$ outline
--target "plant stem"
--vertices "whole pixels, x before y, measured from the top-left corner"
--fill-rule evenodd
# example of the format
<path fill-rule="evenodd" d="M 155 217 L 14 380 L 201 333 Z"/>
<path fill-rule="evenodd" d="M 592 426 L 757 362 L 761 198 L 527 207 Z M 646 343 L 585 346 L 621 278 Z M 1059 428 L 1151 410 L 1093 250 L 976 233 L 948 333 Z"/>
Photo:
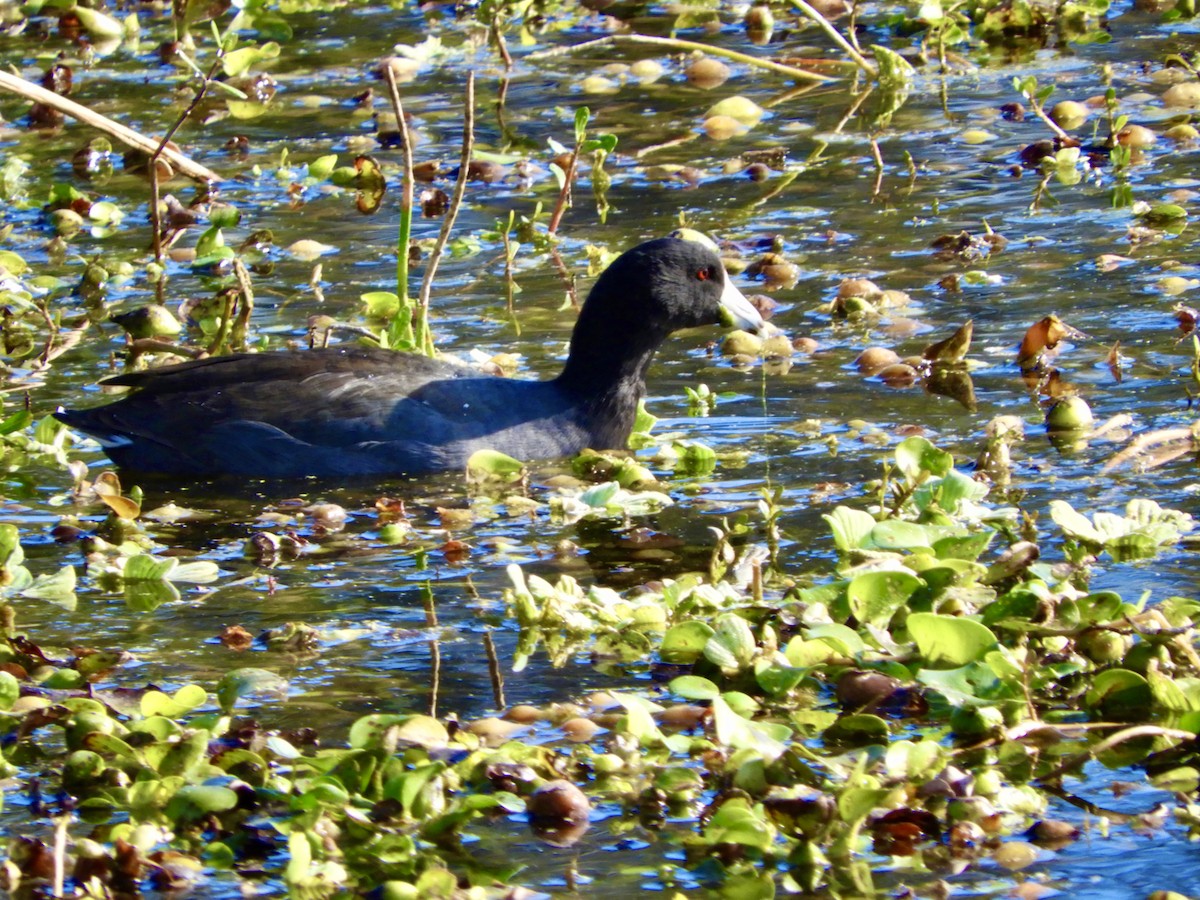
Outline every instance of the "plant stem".
<path fill-rule="evenodd" d="M 403 164 L 399 230 L 397 241 L 397 286 L 396 293 L 399 298 L 400 306 L 397 316 L 408 316 L 408 321 L 401 339 L 412 345 L 414 341 L 412 306 L 408 291 L 408 276 L 409 248 L 412 218 L 414 185 L 412 145 L 394 72 L 390 65 L 384 65 L 384 72 L 402 143 L 402 160 Z"/>
<path fill-rule="evenodd" d="M 148 153 L 156 152 L 158 142 L 69 99 L 7 72 L 0 71 L 0 88 L 30 100 L 50 106 L 115 138 L 130 146 Z M 165 147 L 161 153 L 180 173 L 199 181 L 219 182 L 223 179 L 215 172 L 191 160 L 178 151 Z"/>
<path fill-rule="evenodd" d="M 164 134 L 149 158 L 148 173 L 151 188 L 150 215 L 152 230 L 152 244 L 155 260 L 161 264 L 163 260 L 162 235 L 159 206 L 160 200 L 160 189 L 157 165 L 169 142 L 196 109 L 207 92 L 212 79 L 220 65 L 225 52 L 219 47 L 216 57 L 208 72 L 201 75 L 201 83 L 193 99 Z"/>
<path fill-rule="evenodd" d="M 417 328 L 417 343 L 426 355 L 433 355 L 434 350 L 431 333 L 428 326 L 428 314 L 433 281 L 442 255 L 464 197 L 473 147 L 475 89 L 474 72 L 470 71 L 467 76 L 464 101 L 464 128 L 459 170 L 453 194 L 425 272 L 419 296 Z"/>
<path fill-rule="evenodd" d="M 709 55 L 727 58 L 754 68 L 770 71 L 801 81 L 832 82 L 836 79 L 772 61 L 761 59 L 739 52 L 686 40 L 645 35 L 610 35 L 605 37 L 570 46 L 557 48 L 528 55 L 526 59 L 534 60 L 560 56 L 582 49 L 613 44 L 631 44 L 652 45 L 682 52 L 699 51 Z"/>
<path fill-rule="evenodd" d="M 555 207 L 548 224 L 548 237 L 554 237 L 566 210 L 570 205 L 572 189 L 582 145 L 582 139 L 577 141 L 564 175 L 564 181 Z"/>
<path fill-rule="evenodd" d="M 878 74 L 875 68 L 852 43 L 846 40 L 842 35 L 823 15 L 804 0 L 792 0 L 793 5 L 818 26 L 839 46 L 846 52 L 859 68 L 871 78 L 876 78 Z"/>

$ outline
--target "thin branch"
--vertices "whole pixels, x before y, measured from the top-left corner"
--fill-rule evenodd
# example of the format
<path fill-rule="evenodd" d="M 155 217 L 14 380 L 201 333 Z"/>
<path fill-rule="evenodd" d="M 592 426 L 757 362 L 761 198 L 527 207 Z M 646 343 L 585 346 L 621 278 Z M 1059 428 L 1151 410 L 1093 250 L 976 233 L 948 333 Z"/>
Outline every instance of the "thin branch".
<path fill-rule="evenodd" d="M 1057 778 L 1092 758 L 1129 740 L 1144 737 L 1162 737 L 1180 740 L 1193 740 L 1198 736 L 1193 732 L 1150 725 L 1143 725 L 1130 727 L 1111 735 L 1079 754 L 1070 757 L 1050 772 L 1036 779 L 1040 782 L 1046 782 Z"/>
<path fill-rule="evenodd" d="M 573 184 L 578 166 L 578 158 L 582 148 L 583 138 L 581 134 L 572 152 L 564 176 L 562 187 L 554 209 L 548 224 L 547 233 L 551 238 L 555 235 L 567 208 L 571 206 Z"/>
<path fill-rule="evenodd" d="M 207 93 L 213 77 L 220 66 L 224 56 L 224 52 L 218 52 L 212 65 L 207 73 L 202 73 L 200 86 L 192 100 L 186 108 L 168 129 L 159 142 L 157 147 L 150 156 L 147 171 L 151 186 L 150 217 L 152 229 L 152 244 L 155 261 L 161 264 L 163 260 L 162 234 L 159 205 L 160 199 L 160 186 L 158 176 L 157 162 L 176 133 L 191 116 Z"/>
<path fill-rule="evenodd" d="M 82 105 L 13 74 L 0 71 L 0 88 L 35 102 L 40 102 L 108 134 L 130 146 L 150 154 L 156 153 L 158 142 Z M 163 148 L 162 154 L 179 172 L 198 181 L 221 182 L 221 176 L 171 148 Z"/>
<path fill-rule="evenodd" d="M 419 322 L 418 345 L 425 348 L 424 352 L 432 354 L 433 348 L 428 325 L 428 313 L 433 282 L 444 249 L 454 225 L 465 194 L 474 140 L 474 121 L 475 87 L 474 72 L 469 70 L 465 87 L 463 137 L 459 171 L 454 190 L 449 206 L 444 216 L 441 229 L 426 268 L 419 296 Z"/>
<path fill-rule="evenodd" d="M 401 311 L 409 307 L 408 280 L 408 266 L 414 187 L 413 162 L 411 137 L 407 125 L 394 71 L 390 65 L 385 64 L 384 73 L 402 144 L 403 178 L 400 205 L 400 222 L 397 251 L 397 294 L 400 300 Z"/>
<path fill-rule="evenodd" d="M 700 51 L 709 55 L 723 57 L 756 68 L 774 72 L 799 81 L 833 82 L 837 79 L 723 48 L 686 40 L 643 35 L 610 35 L 599 39 L 531 54 L 524 58 L 531 60 L 544 59 L 568 54 L 579 50 L 614 44 L 652 45 L 680 52 Z"/>
<path fill-rule="evenodd" d="M 238 314 L 234 322 L 232 333 L 233 346 L 239 350 L 245 349 L 246 339 L 249 329 L 249 324 L 254 305 L 254 295 L 253 288 L 249 273 L 242 259 L 239 257 L 234 259 L 233 265 L 240 292 L 240 304 L 238 308 Z"/>
<path fill-rule="evenodd" d="M 438 709 L 438 700 L 440 689 L 441 665 L 440 645 L 437 632 L 439 626 L 434 595 L 428 583 L 422 587 L 423 602 L 426 619 L 426 624 L 432 635 L 429 643 L 431 666 L 430 675 L 431 679 L 428 716 L 436 718 Z"/>
<path fill-rule="evenodd" d="M 493 700 L 496 709 L 503 709 L 506 705 L 504 689 L 504 679 L 493 637 L 491 631 L 485 631 L 482 636 L 488 664 L 488 668 L 493 690 Z"/>
<path fill-rule="evenodd" d="M 192 359 L 200 359 L 208 355 L 206 349 L 149 338 L 133 340 L 128 346 L 127 361 L 132 362 L 145 353 L 168 353 Z"/>
<path fill-rule="evenodd" d="M 878 198 L 881 192 L 883 178 L 885 169 L 880 148 L 876 139 L 872 138 L 870 144 L 872 150 L 872 154 L 875 164 L 876 176 L 873 189 L 872 199 Z"/>
<path fill-rule="evenodd" d="M 839 31 L 819 12 L 804 0 L 792 0 L 793 5 L 818 26 L 840 47 L 844 50 L 863 72 L 873 79 L 879 77 L 876 69 L 859 51 L 855 46 L 845 39 Z"/>

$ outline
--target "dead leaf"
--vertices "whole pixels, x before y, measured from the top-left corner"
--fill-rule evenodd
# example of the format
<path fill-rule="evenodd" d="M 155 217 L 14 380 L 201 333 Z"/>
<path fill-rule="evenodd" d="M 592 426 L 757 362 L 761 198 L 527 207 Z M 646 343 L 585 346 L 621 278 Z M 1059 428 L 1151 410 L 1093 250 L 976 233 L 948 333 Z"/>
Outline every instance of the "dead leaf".
<path fill-rule="evenodd" d="M 949 337 L 943 340 L 928 346 L 922 354 L 924 358 L 938 364 L 954 364 L 962 362 L 969 350 L 973 335 L 973 320 L 968 320 Z"/>
<path fill-rule="evenodd" d="M 220 642 L 231 650 L 240 651 L 247 650 L 253 643 L 253 635 L 240 625 L 232 625 L 223 629 L 220 635 Z"/>
<path fill-rule="evenodd" d="M 1023 370 L 1034 369 L 1045 362 L 1044 353 L 1048 350 L 1053 350 L 1065 338 L 1077 339 L 1087 337 L 1083 333 L 1066 324 L 1054 313 L 1040 320 L 1027 330 L 1018 353 L 1018 362 Z"/>

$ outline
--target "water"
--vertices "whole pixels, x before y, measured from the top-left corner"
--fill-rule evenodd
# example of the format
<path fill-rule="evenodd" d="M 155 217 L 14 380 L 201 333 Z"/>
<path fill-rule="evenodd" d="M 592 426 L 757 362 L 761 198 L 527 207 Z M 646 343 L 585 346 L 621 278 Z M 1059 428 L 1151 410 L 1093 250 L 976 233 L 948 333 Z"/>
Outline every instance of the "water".
<path fill-rule="evenodd" d="M 1015 349 L 1029 324 L 1053 311 L 1087 335 L 1058 358 L 1063 376 L 1090 401 L 1098 421 L 1129 411 L 1139 432 L 1191 423 L 1185 388 L 1189 357 L 1157 281 L 1167 274 L 1196 278 L 1194 229 L 1133 244 L 1129 211 L 1110 209 L 1111 169 L 1089 172 L 1078 186 L 1052 184 L 1034 209 L 1038 176 L 1015 168 L 1020 146 L 1050 134 L 1032 115 L 1017 123 L 999 115 L 1017 71 L 1055 85 L 1055 99 L 1103 94 L 1105 65 L 1130 117 L 1160 130 L 1173 115 L 1155 99 L 1162 89 L 1138 63 L 1191 48 L 1194 35 L 1121 5 L 1113 9 L 1110 44 L 1031 50 L 1015 69 L 1002 53 L 976 48 L 970 72 L 941 76 L 927 67 L 889 130 L 845 118 L 856 100 L 845 81 L 777 102 L 789 85 L 735 64 L 733 79 L 708 93 L 687 85 L 676 63 L 647 49 L 628 55 L 660 59 L 667 73 L 649 86 L 629 81 L 611 95 L 584 95 L 578 85 L 598 59 L 587 54 L 516 66 L 507 91 L 504 128 L 495 108 L 501 69 L 447 11 L 419 13 L 363 5 L 334 14 L 289 16 L 297 35 L 270 70 L 281 88 L 266 115 L 239 122 L 211 98 L 180 134 L 187 153 L 225 175 L 218 197 L 243 212 L 229 244 L 269 228 L 279 249 L 306 238 L 337 248 L 320 259 L 323 299 L 308 287 L 314 266 L 275 249 L 271 274 L 256 277 L 255 331 L 276 346 L 302 343 L 310 314 L 362 324 L 360 293 L 394 286 L 398 153 L 374 147 L 371 116 L 352 108 L 351 97 L 374 87 L 374 113 L 388 110 L 371 69 L 394 41 L 415 43 L 436 33 L 453 52 L 401 90 L 418 136 L 417 160 L 457 161 L 464 71 L 478 72 L 478 148 L 500 152 L 514 136 L 541 170 L 533 183 L 471 184 L 457 233 L 479 234 L 507 218 L 553 207 L 558 191 L 548 172 L 547 139 L 570 143 L 574 108 L 589 105 L 593 130 L 618 134 L 608 222 L 600 225 L 586 180 L 562 226 L 561 257 L 583 286 L 588 242 L 618 250 L 686 223 L 753 249 L 777 240 L 802 271 L 795 286 L 776 291 L 775 323 L 791 335 L 813 335 L 820 348 L 780 375 L 736 368 L 712 349 L 715 331 L 679 334 L 664 347 L 651 374 L 649 407 L 665 430 L 706 442 L 723 458 L 714 475 L 670 481 L 676 506 L 632 524 L 662 536 L 653 554 L 635 548 L 620 521 L 563 526 L 544 510 L 516 516 L 471 500 L 458 474 L 369 486 L 146 483 L 146 510 L 169 500 L 202 514 L 195 520 L 146 528 L 169 553 L 215 560 L 223 572 L 215 585 L 185 589 L 181 601 L 141 614 L 83 577 L 76 611 L 23 601 L 17 619 L 43 646 L 125 648 L 135 660 L 109 676 L 119 685 L 210 685 L 235 666 L 264 665 L 290 680 L 288 703 L 267 702 L 262 714 L 284 727 L 320 720 L 332 745 L 359 714 L 429 710 L 431 640 L 441 655 L 436 710 L 472 719 L 495 708 L 481 634 L 495 631 L 502 662 L 511 656 L 516 631 L 498 603 L 509 561 L 621 587 L 706 565 L 711 524 L 753 508 L 763 487 L 784 489 L 782 565 L 794 573 L 821 571 L 833 553 L 821 514 L 860 495 L 857 485 L 877 475 L 882 451 L 916 426 L 965 464 L 979 453 L 985 423 L 999 413 L 1024 418 L 1028 436 L 1014 453 L 1024 509 L 1043 514 L 1049 499 L 1066 498 L 1079 508 L 1116 510 L 1138 495 L 1190 510 L 1197 485 L 1191 456 L 1153 472 L 1099 470 L 1121 445 L 1099 440 L 1068 454 L 1053 449 L 1041 429 L 1042 409 L 1015 366 Z M 564 306 L 564 281 L 545 256 L 525 247 L 517 259 L 517 310 L 505 311 L 501 245 L 485 239 L 477 255 L 443 260 L 433 306 L 434 331 L 441 351 L 521 352 L 521 377 L 549 377 L 560 367 L 574 313 Z M 129 215 L 113 239 L 75 238 L 65 258 L 46 253 L 36 212 L 8 209 L 22 255 L 38 270 L 74 281 L 93 254 L 134 253 L 147 244 L 144 183 L 124 173 L 97 187 L 77 180 L 68 161 L 88 133 L 76 124 L 48 134 L 22 129 L 18 104 L 9 103 L 0 154 L 52 161 L 28 175 L 28 197 L 38 198 L 52 180 L 115 199 Z M 1171 875 L 1165 886 L 1196 891 L 1193 847 L 1172 829 L 1084 842 L 1036 864 L 1037 875 L 1071 896 L 1107 899 L 1145 888 L 1145 868 Z M 152 134 L 182 109 L 188 93 L 172 93 L 176 73 L 150 64 L 166 21 L 150 15 L 142 44 L 77 70 L 77 98 Z M 867 345 L 884 344 L 914 355 L 970 318 L 976 323 L 972 367 L 977 410 L 915 388 L 897 389 L 860 377 L 851 362 Z M 4 518 L 19 525 L 34 572 L 82 562 L 77 546 L 60 546 L 49 537 L 71 479 L 55 468 L 10 472 Z M 661 847 L 621 846 L 600 821 L 576 854 L 588 895 L 653 888 Z M 603 687 L 650 688 L 646 665 L 593 667 L 587 658 L 555 671 L 540 658 L 508 684 L 509 698 L 540 704 Z M 55 364 L 29 398 L 35 413 L 99 400 L 92 385 L 124 342 L 111 325 Z M 306 161 L 335 151 L 344 165 L 363 146 L 382 162 L 390 184 L 381 212 L 368 217 L 355 212 L 352 194 L 319 182 L 294 190 Z M 1136 199 L 1194 198 L 1197 146 L 1161 140 L 1128 170 Z M 1186 550 L 1144 564 L 1099 570 L 1095 586 L 1166 597 L 1194 586 Z M 696 134 L 706 108 L 738 92 L 770 110 L 746 136 L 719 144 L 700 137 L 638 157 L 639 151 Z M 825 308 L 848 276 L 911 293 L 912 305 L 868 322 L 831 319 Z M 234 623 L 253 633 L 304 621 L 325 635 L 315 654 L 228 650 L 217 636 Z M 779 172 L 760 184 L 721 168 L 740 152 L 782 146 L 796 179 L 776 195 Z M 309 553 L 265 569 L 243 552 L 250 537 L 263 529 L 294 530 L 311 542 Z M 930 250 L 938 236 L 985 231 L 985 225 L 1009 239 L 1006 248 L 982 259 L 947 258 Z M 559 891 L 563 851 L 547 859 L 518 826 L 502 842 L 534 864 L 528 883 Z M 59 36 L 39 45 L 12 34 L 0 39 L 0 51 L 32 78 L 47 54 L 76 50 Z M 438 508 L 474 504 L 480 516 L 460 537 L 472 546 L 465 561 L 447 559 Z M 417 534 L 413 543 L 380 544 L 375 500 L 402 498 Z M 341 503 L 351 515 L 343 530 L 325 535 L 285 500 Z M 597 36 L 600 21 L 554 13 L 544 41 L 563 44 Z M 213 281 L 172 263 L 170 293 L 178 300 L 212 293 Z M 728 394 L 708 418 L 690 415 L 683 389 L 701 383 Z M 705 173 L 696 187 L 656 181 L 647 165 L 694 165 Z M 985 870 L 963 886 L 969 896 L 996 896 L 1011 887 L 1011 876 Z M 138 279 L 108 294 L 116 311 L 142 305 L 153 295 Z M 810 53 L 814 33 L 782 31 L 772 50 Z M 533 465 L 531 497 L 544 502 L 557 463 Z M 983 269 L 995 282 L 947 291 L 941 278 Z M 1132 361 L 1116 384 L 1105 360 L 1117 340 Z M 751 52 L 739 26 L 727 25 L 712 41 Z M 1096 264 L 1103 253 L 1133 260 L 1109 273 Z M 241 158 L 221 149 L 239 133 L 250 140 Z M 964 141 L 966 129 L 986 129 L 995 138 L 979 145 Z M 869 138 L 877 137 L 883 168 L 879 192 Z M 415 238 L 432 239 L 440 222 L 417 221 Z M 562 540 L 584 548 L 578 556 L 555 555 Z M 64 296 L 55 307 L 75 316 L 79 301 Z M 83 452 L 95 472 L 105 465 L 98 452 Z M 429 551 L 427 568 L 418 567 L 415 546 Z M 187 185 L 169 185 L 186 203 Z"/>

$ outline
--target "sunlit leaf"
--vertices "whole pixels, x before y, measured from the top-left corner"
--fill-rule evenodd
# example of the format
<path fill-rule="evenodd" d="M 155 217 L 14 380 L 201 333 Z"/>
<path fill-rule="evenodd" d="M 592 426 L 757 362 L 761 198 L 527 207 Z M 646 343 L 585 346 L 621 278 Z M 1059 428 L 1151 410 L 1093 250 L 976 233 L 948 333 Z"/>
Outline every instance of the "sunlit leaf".
<path fill-rule="evenodd" d="M 286 694 L 288 686 L 287 680 L 272 672 L 260 668 L 248 667 L 233 670 L 225 674 L 217 684 L 216 695 L 222 711 L 230 712 L 239 699 L 255 695 L 268 694 L 279 696 Z"/>
<path fill-rule="evenodd" d="M 908 617 L 906 624 L 910 634 L 928 664 L 955 667 L 980 660 L 998 644 L 995 636 L 986 626 L 966 618 L 927 613 L 914 613 Z"/>

